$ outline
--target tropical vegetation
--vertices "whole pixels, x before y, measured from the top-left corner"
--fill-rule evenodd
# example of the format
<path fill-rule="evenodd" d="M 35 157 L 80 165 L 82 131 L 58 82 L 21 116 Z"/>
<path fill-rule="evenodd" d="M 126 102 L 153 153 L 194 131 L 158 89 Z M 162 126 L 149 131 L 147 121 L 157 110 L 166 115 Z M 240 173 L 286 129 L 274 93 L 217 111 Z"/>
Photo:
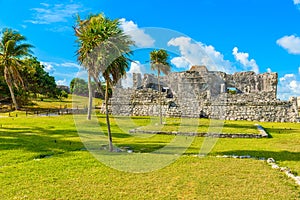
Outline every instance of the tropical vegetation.
<path fill-rule="evenodd" d="M 171 69 L 168 59 L 169 56 L 166 50 L 162 49 L 158 50 L 153 50 L 151 53 L 150 51 L 151 68 L 152 70 L 156 70 L 157 72 L 157 76 L 158 84 L 157 82 L 159 94 L 159 108 L 160 124 L 162 124 L 162 117 L 161 98 L 161 89 L 160 77 L 160 73 L 168 74 L 169 73 Z"/>
<path fill-rule="evenodd" d="M 24 87 L 22 76 L 20 74 L 20 69 L 23 64 L 22 58 L 27 57 L 25 56 L 30 56 L 32 45 L 25 43 L 26 39 L 25 37 L 16 31 L 9 29 L 4 29 L 2 36 L 0 40 L 0 68 L 3 73 L 4 78 L 7 85 L 14 105 L 17 110 L 19 109 L 19 105 L 17 101 L 15 96 L 14 87 L 18 89 L 20 87 Z"/>
<path fill-rule="evenodd" d="M 1 35 L 0 48 L 0 101 L 6 100 L 8 102 L 11 100 L 16 110 L 20 109 L 20 106 L 28 104 L 30 99 L 43 98 L 64 98 L 68 95 L 57 87 L 54 77 L 49 75 L 49 73 L 45 71 L 45 67 L 41 63 L 36 57 L 32 56 L 32 45 L 26 43 L 26 38 L 18 32 L 10 29 L 4 29 Z"/>
<path fill-rule="evenodd" d="M 131 53 L 130 46 L 134 44 L 134 43 L 128 35 L 124 34 L 124 31 L 119 27 L 120 23 L 118 19 L 112 20 L 106 17 L 102 13 L 97 15 L 90 15 L 87 19 L 83 20 L 78 16 L 77 22 L 74 28 L 77 37 L 78 49 L 77 53 L 79 62 L 88 71 L 88 78 L 89 102 L 87 119 L 91 121 L 92 99 L 93 95 L 92 86 L 92 78 L 93 78 L 100 92 L 102 88 L 100 79 L 104 78 L 106 87 L 105 94 L 105 98 L 106 120 L 108 132 L 109 144 L 109 150 L 113 151 L 112 139 L 110 126 L 108 106 L 109 92 L 109 88 L 118 83 L 123 76 L 126 75 L 126 71 L 129 67 L 128 62 L 128 58 Z"/>

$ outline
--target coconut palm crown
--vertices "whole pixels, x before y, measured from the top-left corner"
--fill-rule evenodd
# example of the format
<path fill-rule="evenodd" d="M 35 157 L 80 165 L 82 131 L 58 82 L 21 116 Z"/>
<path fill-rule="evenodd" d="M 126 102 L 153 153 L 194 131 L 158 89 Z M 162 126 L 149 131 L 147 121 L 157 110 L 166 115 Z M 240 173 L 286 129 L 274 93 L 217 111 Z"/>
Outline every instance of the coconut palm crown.
<path fill-rule="evenodd" d="M 20 69 L 23 65 L 22 59 L 27 56 L 30 56 L 32 52 L 31 49 L 33 46 L 24 42 L 26 41 L 26 38 L 18 32 L 11 29 L 3 29 L 2 36 L 0 40 L 0 70 L 3 70 L 4 77 L 9 89 L 14 106 L 18 111 L 19 106 L 16 100 L 14 92 L 14 87 L 19 89 L 19 86 L 24 86 L 22 77 L 19 72 Z"/>
<path fill-rule="evenodd" d="M 85 67 L 88 72 L 89 86 L 90 88 L 91 76 L 99 86 L 100 78 L 104 78 L 106 83 L 105 100 L 106 117 L 109 141 L 109 148 L 111 152 L 113 150 L 108 107 L 108 90 L 120 80 L 125 75 L 127 70 L 129 67 L 128 61 L 131 54 L 130 46 L 134 44 L 130 37 L 124 33 L 124 32 L 120 27 L 120 23 L 118 19 L 112 20 L 105 17 L 103 14 L 91 15 L 85 20 L 81 20 L 78 15 L 76 26 L 74 28 L 77 38 L 77 42 L 79 47 L 77 53 L 79 63 Z M 89 96 L 88 119 L 90 119 L 92 99 L 91 91 L 89 88 Z"/>

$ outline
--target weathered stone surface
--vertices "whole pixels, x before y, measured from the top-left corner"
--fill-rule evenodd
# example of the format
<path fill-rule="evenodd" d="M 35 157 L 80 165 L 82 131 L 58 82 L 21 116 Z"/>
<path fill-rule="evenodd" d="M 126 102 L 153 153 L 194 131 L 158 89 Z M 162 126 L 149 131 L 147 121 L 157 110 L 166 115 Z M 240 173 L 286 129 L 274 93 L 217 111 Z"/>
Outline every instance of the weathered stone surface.
<path fill-rule="evenodd" d="M 125 89 L 118 87 L 114 89 L 112 97 L 109 104 L 110 112 L 115 115 L 140 116 L 158 116 L 160 107 L 164 116 L 171 117 L 189 117 L 193 118 L 204 117 L 217 119 L 236 120 L 261 121 L 284 122 L 299 122 L 297 98 L 292 98 L 288 101 L 281 101 L 276 99 L 278 77 L 276 73 L 255 74 L 254 72 L 241 72 L 233 74 L 228 74 L 221 72 L 209 71 L 202 66 L 195 66 L 188 71 L 171 73 L 166 76 L 161 77 L 160 84 L 162 89 L 160 102 L 158 88 L 157 77 L 152 74 L 145 74 L 142 80 L 141 74 L 133 74 L 133 88 Z M 228 88 L 236 88 L 235 92 L 228 92 Z"/>

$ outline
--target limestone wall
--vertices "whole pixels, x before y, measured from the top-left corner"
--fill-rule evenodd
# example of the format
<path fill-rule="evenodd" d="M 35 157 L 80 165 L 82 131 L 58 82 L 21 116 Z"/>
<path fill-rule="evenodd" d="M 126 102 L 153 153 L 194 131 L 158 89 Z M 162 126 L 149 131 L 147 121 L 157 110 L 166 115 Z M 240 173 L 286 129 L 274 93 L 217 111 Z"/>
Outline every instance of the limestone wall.
<path fill-rule="evenodd" d="M 216 98 L 204 99 L 202 97 L 194 98 L 188 96 L 188 92 L 184 94 L 185 98 L 180 98 L 176 97 L 172 98 L 166 98 L 166 92 L 162 92 L 161 105 L 163 116 L 172 117 L 189 117 L 193 118 L 204 117 L 231 120 L 267 121 L 276 122 L 298 122 L 299 120 L 297 108 L 297 100 L 289 101 L 280 101 L 276 100 L 262 101 L 262 95 L 267 99 L 271 99 L 273 97 L 268 97 L 268 94 L 228 94 L 224 94 Z M 115 91 L 115 95 L 110 99 L 110 112 L 115 115 L 138 116 L 159 116 L 159 92 L 148 88 L 148 89 L 137 90 L 129 89 Z M 202 102 L 198 100 L 202 98 Z"/>
<path fill-rule="evenodd" d="M 241 72 L 233 74 L 227 74 L 223 72 L 214 72 L 206 70 L 203 66 L 199 67 L 195 66 L 190 71 L 170 73 L 168 76 L 161 77 L 160 82 L 161 87 L 169 88 L 169 92 L 161 92 L 161 99 L 159 102 L 159 95 L 157 79 L 153 74 L 145 74 L 143 78 L 140 74 L 133 74 L 133 88 L 125 89 L 117 86 L 113 91 L 113 95 L 109 103 L 110 113 L 116 115 L 139 116 L 158 116 L 160 107 L 164 116 L 171 117 L 193 117 L 191 118 L 204 117 L 231 120 L 272 121 L 270 122 L 299 122 L 297 98 L 292 98 L 288 101 L 280 101 L 276 99 L 277 83 L 277 73 L 272 73 L 256 74 L 253 72 Z M 227 93 L 227 87 L 234 87 L 238 90 L 236 94 Z M 172 95 L 169 95 L 171 90 Z"/>

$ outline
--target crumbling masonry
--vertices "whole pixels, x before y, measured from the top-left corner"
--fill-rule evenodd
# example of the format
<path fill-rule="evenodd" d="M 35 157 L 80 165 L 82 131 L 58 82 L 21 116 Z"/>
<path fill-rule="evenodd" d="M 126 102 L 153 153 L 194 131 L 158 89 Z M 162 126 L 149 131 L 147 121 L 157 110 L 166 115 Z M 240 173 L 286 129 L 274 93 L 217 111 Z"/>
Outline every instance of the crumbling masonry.
<path fill-rule="evenodd" d="M 159 102 L 161 102 L 163 116 L 172 117 L 189 117 L 193 118 L 198 117 L 214 118 L 232 120 L 266 121 L 277 122 L 299 122 L 299 117 L 297 108 L 297 99 L 292 97 L 289 101 L 281 101 L 276 98 L 278 78 L 277 73 L 271 73 L 257 74 L 253 72 L 240 72 L 232 74 L 216 71 L 208 71 L 205 66 L 193 66 L 189 71 L 179 72 L 173 72 L 165 76 L 161 77 L 160 85 L 162 86 L 161 99 L 159 95 L 157 79 L 153 74 L 145 74 L 142 78 L 141 74 L 133 74 L 133 88 L 122 88 L 121 84 L 114 88 L 113 94 L 109 104 L 110 112 L 114 115 L 141 116 L 159 116 Z"/>

